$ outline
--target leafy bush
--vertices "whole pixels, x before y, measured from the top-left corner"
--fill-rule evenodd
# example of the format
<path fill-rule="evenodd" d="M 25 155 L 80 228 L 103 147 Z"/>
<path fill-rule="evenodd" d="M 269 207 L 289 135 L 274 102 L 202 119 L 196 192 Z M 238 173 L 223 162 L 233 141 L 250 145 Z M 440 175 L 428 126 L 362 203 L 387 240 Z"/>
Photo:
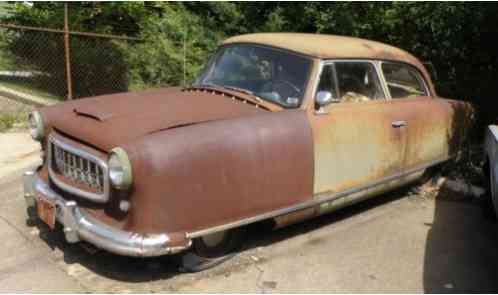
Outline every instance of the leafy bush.
<path fill-rule="evenodd" d="M 194 78 L 207 58 L 208 54 L 214 50 L 222 34 L 203 26 L 199 17 L 189 11 L 183 6 L 163 3 L 161 15 L 147 18 L 141 25 L 143 42 L 127 46 L 123 51 L 126 56 L 126 61 L 129 66 L 131 89 L 173 85 L 182 85 L 184 81 L 184 70 L 187 84 Z"/>

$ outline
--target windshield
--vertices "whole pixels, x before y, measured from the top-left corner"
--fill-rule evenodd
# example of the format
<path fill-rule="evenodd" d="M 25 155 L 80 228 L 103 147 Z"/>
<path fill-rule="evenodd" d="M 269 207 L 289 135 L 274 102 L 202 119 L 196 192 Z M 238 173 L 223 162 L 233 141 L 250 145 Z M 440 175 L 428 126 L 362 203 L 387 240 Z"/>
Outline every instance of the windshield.
<path fill-rule="evenodd" d="M 243 44 L 223 47 L 213 56 L 197 80 L 194 82 L 194 86 L 214 86 L 225 87 L 237 90 L 244 90 L 253 94 L 264 100 L 278 104 L 286 108 L 296 108 L 301 105 L 311 66 L 311 60 L 294 54 L 279 50 Z"/>

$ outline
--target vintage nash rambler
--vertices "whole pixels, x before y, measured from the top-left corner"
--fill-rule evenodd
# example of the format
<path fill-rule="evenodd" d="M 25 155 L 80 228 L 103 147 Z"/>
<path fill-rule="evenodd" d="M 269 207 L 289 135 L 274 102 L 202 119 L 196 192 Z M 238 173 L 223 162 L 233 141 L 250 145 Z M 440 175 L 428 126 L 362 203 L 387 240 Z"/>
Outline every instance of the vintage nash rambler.
<path fill-rule="evenodd" d="M 43 108 L 30 115 L 32 137 L 40 142 L 43 150 L 43 166 L 25 173 L 25 197 L 31 218 L 39 217 L 52 228 L 61 223 L 67 242 L 85 241 L 113 253 L 131 256 L 156 256 L 175 253 L 191 248 L 197 255 L 210 257 L 224 254 L 238 245 L 245 225 L 264 220 L 272 221 L 276 228 L 323 214 L 417 180 L 426 170 L 455 158 L 463 147 L 467 128 L 472 122 L 473 108 L 466 103 L 438 97 L 428 72 L 417 58 L 402 50 L 381 43 L 355 38 L 315 34 L 271 33 L 242 35 L 226 40 L 214 54 L 192 86 L 108 95 L 72 101 Z"/>

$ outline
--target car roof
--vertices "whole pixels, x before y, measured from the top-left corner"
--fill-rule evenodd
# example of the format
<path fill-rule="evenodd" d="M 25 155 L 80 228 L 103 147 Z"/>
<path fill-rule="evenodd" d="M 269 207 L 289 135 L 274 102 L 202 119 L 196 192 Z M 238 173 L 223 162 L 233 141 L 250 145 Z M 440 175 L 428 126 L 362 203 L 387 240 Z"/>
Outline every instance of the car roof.
<path fill-rule="evenodd" d="M 244 43 L 248 43 L 264 45 L 288 50 L 305 55 L 323 59 L 335 59 L 339 58 L 350 59 L 375 59 L 397 61 L 408 63 L 419 67 L 423 67 L 419 60 L 409 53 L 393 46 L 378 42 L 359 38 L 322 34 L 298 33 L 257 33 L 253 34 L 248 34 L 232 37 L 224 41 L 223 44 Z"/>
<path fill-rule="evenodd" d="M 430 76 L 423 64 L 413 55 L 399 48 L 379 42 L 359 38 L 343 36 L 323 34 L 299 33 L 255 33 L 253 34 L 246 34 L 232 37 L 225 40 L 222 45 L 247 43 L 273 47 L 291 51 L 304 55 L 322 59 L 369 59 L 402 62 L 413 65 L 420 70 L 428 83 L 432 94 L 436 95 L 435 89 Z"/>

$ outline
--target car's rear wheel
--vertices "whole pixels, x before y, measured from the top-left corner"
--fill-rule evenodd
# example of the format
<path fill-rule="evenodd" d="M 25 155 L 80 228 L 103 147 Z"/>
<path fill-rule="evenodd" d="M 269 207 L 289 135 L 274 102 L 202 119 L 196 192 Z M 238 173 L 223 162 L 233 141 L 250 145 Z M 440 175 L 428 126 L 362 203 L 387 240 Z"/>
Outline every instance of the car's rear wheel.
<path fill-rule="evenodd" d="M 245 236 L 245 228 L 236 228 L 227 230 L 214 233 L 197 238 L 193 242 L 193 249 L 194 253 L 201 257 L 212 258 L 224 256 L 237 250 L 241 247 Z"/>

